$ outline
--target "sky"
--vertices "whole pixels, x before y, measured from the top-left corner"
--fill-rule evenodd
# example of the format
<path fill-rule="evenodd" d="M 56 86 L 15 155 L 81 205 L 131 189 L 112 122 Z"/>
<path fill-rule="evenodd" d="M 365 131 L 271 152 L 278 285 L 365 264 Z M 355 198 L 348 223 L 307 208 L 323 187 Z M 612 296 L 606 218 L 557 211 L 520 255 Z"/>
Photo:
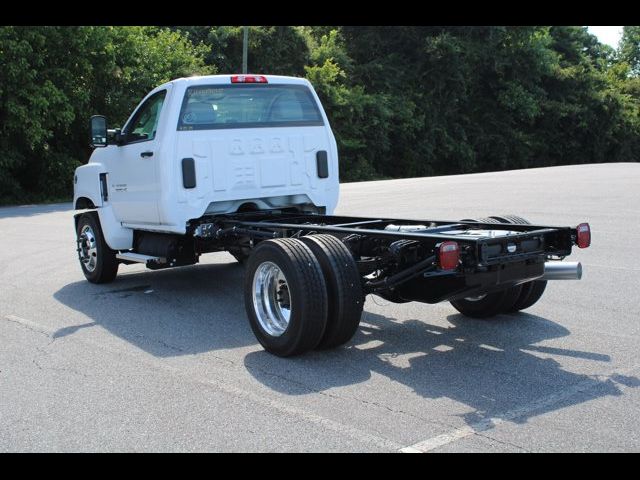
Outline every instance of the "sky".
<path fill-rule="evenodd" d="M 588 26 L 588 31 L 592 34 L 597 36 L 599 41 L 603 43 L 607 44 L 616 49 L 622 34 L 622 26 Z"/>

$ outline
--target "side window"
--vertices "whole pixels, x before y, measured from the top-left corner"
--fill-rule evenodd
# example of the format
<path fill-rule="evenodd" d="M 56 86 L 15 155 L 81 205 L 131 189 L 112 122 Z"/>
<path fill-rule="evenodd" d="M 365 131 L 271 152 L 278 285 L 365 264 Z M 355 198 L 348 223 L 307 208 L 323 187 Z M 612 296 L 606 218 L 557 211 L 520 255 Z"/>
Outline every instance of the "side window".
<path fill-rule="evenodd" d="M 145 101 L 145 103 L 140 107 L 126 127 L 127 143 L 134 142 L 152 140 L 155 138 L 157 128 L 163 103 L 166 96 L 166 89 L 155 94 Z"/>

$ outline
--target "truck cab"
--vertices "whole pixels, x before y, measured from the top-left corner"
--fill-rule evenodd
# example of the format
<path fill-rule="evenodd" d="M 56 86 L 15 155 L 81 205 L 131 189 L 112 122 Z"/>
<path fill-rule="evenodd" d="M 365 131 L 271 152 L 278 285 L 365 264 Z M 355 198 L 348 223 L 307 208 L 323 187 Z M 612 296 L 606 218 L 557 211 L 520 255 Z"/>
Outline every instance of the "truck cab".
<path fill-rule="evenodd" d="M 152 90 L 134 110 L 122 129 L 99 132 L 105 118 L 93 118 L 97 126 L 92 126 L 92 143 L 95 149 L 87 165 L 78 168 L 75 175 L 74 202 L 75 208 L 96 207 L 107 243 L 112 250 L 132 249 L 134 230 L 185 234 L 188 222 L 206 215 L 274 209 L 289 209 L 307 213 L 333 213 L 337 203 L 339 190 L 338 157 L 336 143 L 326 115 L 315 91 L 307 79 L 269 75 L 215 75 L 175 79 Z"/>

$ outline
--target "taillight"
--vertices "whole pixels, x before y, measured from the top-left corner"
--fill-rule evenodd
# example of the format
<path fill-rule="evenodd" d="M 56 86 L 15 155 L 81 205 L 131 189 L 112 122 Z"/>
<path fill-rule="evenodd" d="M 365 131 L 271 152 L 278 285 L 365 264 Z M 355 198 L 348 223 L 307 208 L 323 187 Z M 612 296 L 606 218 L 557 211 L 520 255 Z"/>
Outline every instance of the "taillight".
<path fill-rule="evenodd" d="M 236 75 L 231 77 L 231 83 L 268 83 L 267 78 L 261 75 Z"/>
<path fill-rule="evenodd" d="M 446 241 L 441 243 L 438 250 L 438 257 L 439 267 L 443 270 L 448 270 L 455 269 L 458 265 L 460 257 L 460 251 L 458 243 L 454 241 Z"/>
<path fill-rule="evenodd" d="M 579 248 L 585 248 L 589 247 L 591 242 L 591 238 L 590 227 L 588 223 L 581 223 L 576 227 L 577 233 L 577 244 Z"/>

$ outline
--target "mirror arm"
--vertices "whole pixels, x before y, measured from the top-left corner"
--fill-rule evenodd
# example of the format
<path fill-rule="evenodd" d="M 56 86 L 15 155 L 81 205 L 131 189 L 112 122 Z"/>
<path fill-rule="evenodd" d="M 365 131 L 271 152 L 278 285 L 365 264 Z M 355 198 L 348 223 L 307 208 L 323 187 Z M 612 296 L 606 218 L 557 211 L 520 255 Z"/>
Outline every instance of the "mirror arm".
<path fill-rule="evenodd" d="M 127 135 L 122 133 L 121 129 L 117 128 L 119 129 L 115 129 L 114 134 L 115 143 L 119 146 L 124 144 L 125 142 L 126 136 Z"/>
<path fill-rule="evenodd" d="M 108 139 L 113 140 L 114 144 L 118 145 L 119 146 L 123 144 L 125 139 L 125 135 L 123 135 L 121 129 L 119 128 L 115 128 L 117 129 L 108 129 L 107 131 Z"/>

